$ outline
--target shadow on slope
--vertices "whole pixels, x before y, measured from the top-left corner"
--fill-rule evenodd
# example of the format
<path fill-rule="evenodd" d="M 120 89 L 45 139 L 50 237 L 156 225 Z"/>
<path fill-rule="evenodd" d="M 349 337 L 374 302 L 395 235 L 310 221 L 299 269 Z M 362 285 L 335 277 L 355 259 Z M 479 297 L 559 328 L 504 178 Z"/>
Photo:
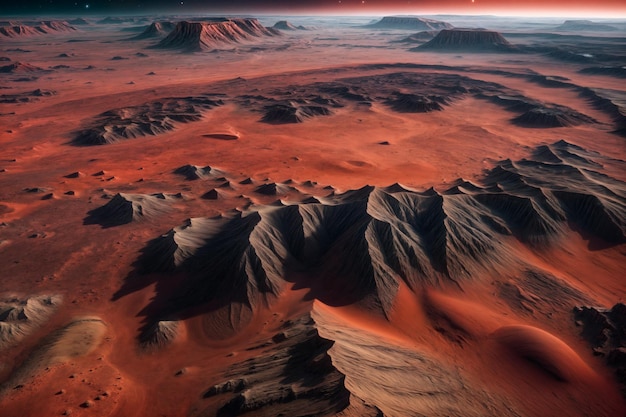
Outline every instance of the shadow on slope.
<path fill-rule="evenodd" d="M 159 193 L 150 195 L 118 193 L 105 205 L 90 211 L 84 221 L 84 225 L 99 224 L 104 228 L 112 227 L 130 223 L 134 221 L 141 221 L 153 217 L 171 210 L 170 204 L 172 199 L 179 199 L 180 195 L 167 195 Z"/>
<path fill-rule="evenodd" d="M 248 349 L 256 351 L 257 355 L 250 359 L 233 365 L 226 371 L 225 378 L 230 378 L 209 388 L 203 395 L 203 399 L 216 398 L 219 402 L 217 416 L 237 416 L 253 411 L 258 416 L 266 416 L 287 415 L 291 416 L 332 415 L 342 410 L 361 416 L 380 416 L 380 410 L 372 406 L 365 406 L 358 398 L 354 398 L 345 386 L 345 377 L 332 363 L 328 350 L 333 346 L 333 342 L 320 336 L 317 325 L 308 313 L 293 320 L 286 321 L 272 338 Z M 215 414 L 210 405 L 207 409 L 207 414 Z"/>
<path fill-rule="evenodd" d="M 571 225 L 606 246 L 626 243 L 626 184 L 601 173 L 601 163 L 607 158 L 564 141 L 536 148 L 530 159 L 502 161 L 486 173 L 480 184 L 459 179 L 453 187 L 441 192 L 431 189 L 420 192 L 406 189 L 399 185 L 383 188 L 369 186 L 305 203 L 286 205 L 277 203 L 212 218 L 194 218 L 153 240 L 147 245 L 137 263 L 137 269 L 114 297 L 118 298 L 152 282 L 157 281 L 155 298 L 144 312 L 149 322 L 173 316 L 186 317 L 226 308 L 230 327 L 235 331 L 261 306 L 270 306 L 290 283 L 295 288 L 309 288 L 307 300 L 317 299 L 328 305 L 358 304 L 385 317 L 390 313 L 400 284 L 405 282 L 412 290 L 454 282 L 458 286 L 485 273 L 503 273 L 527 264 L 507 243 L 513 237 L 528 246 L 542 248 L 557 244 Z"/>
<path fill-rule="evenodd" d="M 277 36 L 281 34 L 276 30 L 262 26 L 257 19 L 228 19 L 224 18 L 208 22 L 192 22 L 184 21 L 178 22 L 174 29 L 166 37 L 153 47 L 159 49 L 173 49 L 180 50 L 184 52 L 193 52 L 206 51 L 231 44 L 236 44 L 265 37 Z"/>

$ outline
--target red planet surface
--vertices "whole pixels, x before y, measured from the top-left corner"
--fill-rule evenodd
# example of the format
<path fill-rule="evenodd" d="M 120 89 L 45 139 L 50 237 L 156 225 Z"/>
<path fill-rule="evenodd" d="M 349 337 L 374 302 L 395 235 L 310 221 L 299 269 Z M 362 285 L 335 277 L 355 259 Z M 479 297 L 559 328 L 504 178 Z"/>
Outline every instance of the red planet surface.
<path fill-rule="evenodd" d="M 626 9 L 622 2 L 350 1 L 164 1 L 22 2 L 3 8 L 0 26 L 0 404 L 3 416 L 71 415 L 76 416 L 617 416 L 626 414 L 626 88 Z"/>

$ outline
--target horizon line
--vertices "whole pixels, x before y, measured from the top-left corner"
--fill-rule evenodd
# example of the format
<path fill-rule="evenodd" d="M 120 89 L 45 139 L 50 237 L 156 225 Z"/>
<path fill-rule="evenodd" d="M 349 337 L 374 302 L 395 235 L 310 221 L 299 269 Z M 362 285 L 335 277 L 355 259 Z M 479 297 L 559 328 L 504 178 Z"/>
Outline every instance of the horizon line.
<path fill-rule="evenodd" d="M 179 15 L 191 16 L 200 15 L 264 16 L 325 17 L 374 17 L 397 16 L 419 17 L 436 16 L 465 17 L 489 17 L 512 18 L 561 18 L 596 19 L 626 20 L 626 10 L 620 11 L 592 12 L 588 10 L 571 11 L 564 13 L 548 11 L 533 13 L 527 11 L 511 12 L 498 11 L 468 12 L 436 11 L 427 11 L 421 12 L 402 10 L 393 10 L 377 12 L 373 11 L 321 11 L 305 10 L 289 12 L 283 11 L 260 10 L 254 11 L 230 10 L 226 9 L 222 10 L 151 10 L 136 10 L 108 11 L 103 10 L 93 11 L 73 11 L 69 10 L 63 12 L 55 11 L 0 13 L 2 17 L 53 16 L 79 16 L 83 17 L 130 16 Z"/>

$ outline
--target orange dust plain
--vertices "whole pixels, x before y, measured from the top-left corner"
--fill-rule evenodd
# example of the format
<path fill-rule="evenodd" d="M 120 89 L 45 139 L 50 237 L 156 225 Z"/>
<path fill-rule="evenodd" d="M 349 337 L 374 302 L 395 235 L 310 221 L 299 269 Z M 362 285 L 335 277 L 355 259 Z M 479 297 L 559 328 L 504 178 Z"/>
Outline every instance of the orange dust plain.
<path fill-rule="evenodd" d="M 415 416 L 626 416 L 626 44 L 626 21 L 475 17 L 258 17 L 154 16 L 56 20 L 6 19 L 0 27 L 0 405 L 2 416 Z"/>

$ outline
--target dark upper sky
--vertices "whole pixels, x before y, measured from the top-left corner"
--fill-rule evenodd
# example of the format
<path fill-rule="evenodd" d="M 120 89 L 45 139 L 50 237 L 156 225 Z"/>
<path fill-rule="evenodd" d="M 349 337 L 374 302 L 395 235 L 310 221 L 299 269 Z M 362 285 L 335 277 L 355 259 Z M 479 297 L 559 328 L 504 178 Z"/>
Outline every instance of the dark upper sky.
<path fill-rule="evenodd" d="M 119 13 L 147 13 L 156 11 L 186 13 L 196 12 L 219 13 L 253 13 L 257 12 L 278 13 L 326 13 L 330 14 L 363 13 L 405 13 L 420 14 L 433 13 L 512 14 L 543 15 L 569 15 L 573 13 L 622 17 L 626 17 L 626 1 L 622 0 L 444 0 L 227 0 L 221 1 L 211 0 L 35 0 L 3 0 L 0 14 L 21 13 L 36 14 L 49 13 L 96 14 Z"/>

